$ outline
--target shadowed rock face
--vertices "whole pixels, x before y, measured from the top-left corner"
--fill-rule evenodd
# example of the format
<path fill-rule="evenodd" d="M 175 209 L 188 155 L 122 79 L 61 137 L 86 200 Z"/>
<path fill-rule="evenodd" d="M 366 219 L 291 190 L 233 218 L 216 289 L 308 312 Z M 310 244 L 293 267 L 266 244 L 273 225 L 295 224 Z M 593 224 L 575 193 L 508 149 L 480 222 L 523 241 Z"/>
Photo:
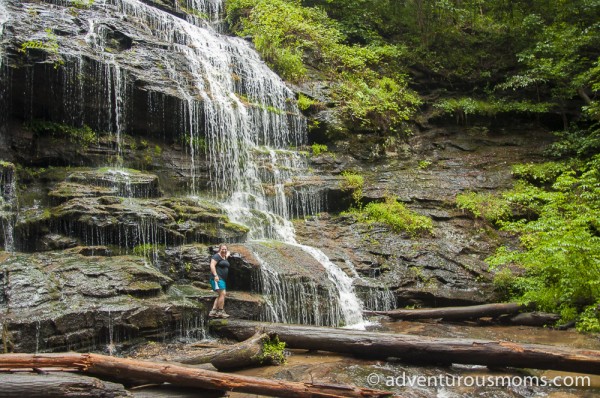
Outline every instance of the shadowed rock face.
<path fill-rule="evenodd" d="M 37 118 L 90 126 L 97 131 L 114 131 L 119 123 L 129 126 L 130 130 L 150 135 L 163 136 L 167 131 L 174 135 L 181 133 L 186 122 L 184 112 L 184 94 L 197 92 L 192 83 L 179 91 L 180 82 L 175 82 L 165 66 L 171 60 L 181 74 L 189 68 L 189 60 L 180 52 L 173 51 L 173 44 L 167 38 L 152 34 L 139 23 L 141 19 L 125 18 L 120 2 L 110 1 L 87 8 L 75 8 L 65 1 L 9 1 L 7 7 L 11 14 L 4 33 L 5 64 L 11 66 L 4 77 L 10 88 L 10 109 L 14 116 L 23 119 Z M 128 100 L 122 104 L 121 115 L 116 114 L 115 104 L 121 94 Z M 26 51 L 20 51 L 23 43 L 42 43 L 38 46 L 30 45 Z"/>
<path fill-rule="evenodd" d="M 101 349 L 110 344 L 116 345 L 133 341 L 137 338 L 153 338 L 158 339 L 175 336 L 179 333 L 202 333 L 201 324 L 205 314 L 202 304 L 180 297 L 171 297 L 165 293 L 173 281 L 159 272 L 139 258 L 124 256 L 111 257 L 83 256 L 74 250 L 56 253 L 22 254 L 2 254 L 1 270 L 0 311 L 2 315 L 2 328 L 6 332 L 3 342 L 12 350 L 19 352 Z M 190 330 L 181 330 L 189 325 L 196 325 Z"/>
<path fill-rule="evenodd" d="M 521 131 L 477 129 L 455 126 L 440 128 L 431 126 L 426 132 L 414 137 L 410 143 L 412 150 L 417 151 L 420 159 L 403 159 L 395 153 L 374 163 L 364 163 L 348 158 L 327 159 L 327 154 L 316 160 L 322 169 L 334 172 L 341 167 L 352 168 L 364 175 L 365 182 L 363 202 L 383 201 L 386 195 L 396 197 L 412 210 L 432 218 L 434 225 L 433 233 L 415 237 L 400 233 L 395 233 L 383 224 L 360 224 L 351 216 L 324 214 L 320 217 L 295 223 L 298 241 L 321 248 L 333 262 L 350 274 L 356 272 L 366 280 L 355 282 L 360 286 L 379 281 L 393 290 L 400 306 L 411 305 L 439 306 L 481 303 L 493 301 L 494 297 L 490 271 L 484 261 L 501 244 L 512 243 L 509 235 L 492 229 L 485 221 L 474 220 L 456 207 L 454 200 L 457 194 L 470 191 L 493 192 L 508 188 L 512 185 L 510 165 L 523 162 L 541 161 L 544 146 L 552 140 L 550 135 L 533 127 L 526 135 Z M 428 160 L 427 165 L 419 164 L 419 160 Z"/>
<path fill-rule="evenodd" d="M 134 170 L 124 171 L 109 169 L 101 169 L 92 171 L 77 171 L 67 174 L 66 180 L 58 182 L 49 194 L 50 198 L 64 202 L 57 206 L 44 209 L 32 209 L 21 212 L 19 221 L 15 227 L 15 236 L 18 243 L 17 248 L 22 251 L 42 250 L 46 247 L 43 237 L 50 233 L 56 233 L 72 237 L 87 245 L 114 245 L 127 250 L 142 245 L 152 246 L 165 245 L 173 246 L 193 242 L 217 243 L 223 241 L 241 241 L 245 239 L 247 228 L 230 222 L 227 217 L 215 204 L 187 198 L 167 198 L 143 199 L 147 197 L 159 195 L 158 178 L 154 175 L 141 173 Z"/>

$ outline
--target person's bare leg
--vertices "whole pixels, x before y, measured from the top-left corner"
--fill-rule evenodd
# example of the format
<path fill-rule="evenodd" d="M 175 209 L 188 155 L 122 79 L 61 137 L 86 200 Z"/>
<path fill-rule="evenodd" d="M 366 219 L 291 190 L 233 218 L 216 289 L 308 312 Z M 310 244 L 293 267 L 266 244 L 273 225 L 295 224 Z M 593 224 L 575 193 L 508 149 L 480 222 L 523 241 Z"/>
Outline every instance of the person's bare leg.
<path fill-rule="evenodd" d="M 220 291 L 219 289 L 219 294 L 215 301 L 215 305 L 217 310 L 223 310 L 224 308 L 225 298 L 226 294 L 226 290 L 221 289 Z"/>

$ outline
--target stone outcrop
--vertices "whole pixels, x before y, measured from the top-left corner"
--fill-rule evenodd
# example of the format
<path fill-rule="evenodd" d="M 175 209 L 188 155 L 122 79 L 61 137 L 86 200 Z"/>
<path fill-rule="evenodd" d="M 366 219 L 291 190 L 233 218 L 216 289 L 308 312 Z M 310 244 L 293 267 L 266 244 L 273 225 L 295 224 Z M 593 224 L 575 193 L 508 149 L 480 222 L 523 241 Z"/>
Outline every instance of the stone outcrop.
<path fill-rule="evenodd" d="M 394 232 L 383 224 L 360 224 L 350 215 L 323 214 L 319 217 L 296 222 L 296 228 L 300 242 L 321 248 L 334 262 L 349 274 L 358 273 L 364 280 L 357 280 L 358 288 L 381 282 L 395 293 L 399 306 L 416 305 L 434 306 L 484 303 L 494 299 L 490 271 L 484 261 L 503 242 L 511 242 L 510 236 L 498 232 L 483 220 L 474 220 L 456 207 L 454 200 L 457 194 L 470 191 L 492 192 L 511 187 L 510 164 L 540 160 L 545 143 L 550 143 L 550 136 L 534 128 L 526 139 L 520 131 L 490 130 L 455 126 L 440 128 L 430 126 L 428 132 L 415 137 L 408 143 L 424 163 L 419 163 L 415 158 L 405 159 L 398 153 L 390 153 L 375 164 L 349 160 L 343 164 L 364 176 L 363 203 L 384 200 L 386 196 L 396 197 L 410 209 L 432 218 L 434 225 L 433 233 L 414 237 Z M 325 154 L 318 161 L 322 170 L 336 171 L 341 165 Z M 351 263 L 355 269 L 349 269 Z"/>
<path fill-rule="evenodd" d="M 145 198 L 159 195 L 158 178 L 154 175 L 116 169 L 101 169 L 90 171 L 76 171 L 68 174 L 66 180 L 57 183 L 54 189 L 49 193 L 49 197 L 62 203 L 57 206 L 43 209 L 35 208 L 23 211 L 15 228 L 15 236 L 18 249 L 24 251 L 43 250 L 46 245 L 42 238 L 48 234 L 60 234 L 72 237 L 87 245 L 114 245 L 126 249 L 131 249 L 141 245 L 151 246 L 164 245 L 171 246 L 194 242 L 217 243 L 223 241 L 243 241 L 248 231 L 246 227 L 229 222 L 227 216 L 214 204 L 203 201 L 185 198 Z"/>
<path fill-rule="evenodd" d="M 204 333 L 201 325 L 207 312 L 199 302 L 167 294 L 173 281 L 156 270 L 141 258 L 126 256 L 107 257 L 99 256 L 85 256 L 73 250 L 53 253 L 19 254 L 1 254 L 0 269 L 0 303 L 2 342 L 6 350 L 21 352 L 83 350 L 114 350 L 124 343 L 130 344 L 140 338 L 160 339 Z"/>

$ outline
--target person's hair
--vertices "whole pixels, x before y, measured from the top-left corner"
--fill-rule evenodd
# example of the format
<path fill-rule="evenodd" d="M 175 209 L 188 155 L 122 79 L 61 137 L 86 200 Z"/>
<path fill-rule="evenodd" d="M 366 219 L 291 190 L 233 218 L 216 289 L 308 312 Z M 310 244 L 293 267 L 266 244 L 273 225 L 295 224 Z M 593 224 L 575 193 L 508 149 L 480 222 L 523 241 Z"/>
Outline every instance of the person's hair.
<path fill-rule="evenodd" d="M 220 251 L 223 246 L 227 247 L 227 244 L 223 243 L 221 243 L 218 248 L 218 251 Z"/>

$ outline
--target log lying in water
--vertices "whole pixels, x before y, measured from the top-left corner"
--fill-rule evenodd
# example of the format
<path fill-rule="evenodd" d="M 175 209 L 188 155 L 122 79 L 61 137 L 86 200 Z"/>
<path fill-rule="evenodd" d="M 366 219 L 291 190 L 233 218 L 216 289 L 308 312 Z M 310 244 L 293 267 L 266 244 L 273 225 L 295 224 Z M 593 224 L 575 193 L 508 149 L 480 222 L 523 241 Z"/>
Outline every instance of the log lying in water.
<path fill-rule="evenodd" d="M 533 326 L 554 326 L 559 321 L 561 317 L 559 314 L 540 312 L 527 312 L 505 317 L 500 317 L 498 320 L 502 323 L 508 323 L 512 325 Z"/>
<path fill-rule="evenodd" d="M 291 382 L 216 372 L 212 371 L 169 364 L 112 357 L 94 354 L 63 353 L 65 354 L 6 354 L 0 355 L 0 370 L 23 369 L 44 369 L 48 371 L 52 369 L 74 369 L 94 376 L 136 380 L 148 380 L 159 383 L 166 382 L 179 386 L 218 390 L 244 392 L 261 395 L 295 397 L 300 398 L 317 397 L 387 397 L 392 395 L 390 392 L 345 385 L 328 385 L 324 384 Z"/>
<path fill-rule="evenodd" d="M 389 311 L 364 311 L 368 315 L 384 315 L 396 319 L 411 320 L 428 319 L 459 320 L 465 320 L 486 317 L 496 317 L 508 314 L 517 314 L 527 307 L 517 303 L 495 303 L 493 304 L 488 304 L 471 306 L 451 307 L 434 308 L 426 309 L 397 309 Z"/>
<path fill-rule="evenodd" d="M 226 337 L 244 340 L 259 330 L 269 333 L 274 333 L 290 348 L 328 351 L 384 359 L 392 357 L 409 362 L 443 364 L 455 363 L 560 370 L 596 374 L 600 374 L 600 351 L 585 350 L 534 344 L 522 344 L 500 341 L 431 337 L 361 331 L 320 327 L 274 324 L 240 320 L 215 320 L 210 322 L 210 327 L 213 332 Z"/>
<path fill-rule="evenodd" d="M 47 397 L 60 397 L 64 396 L 81 398 L 128 397 L 132 396 L 125 389 L 123 385 L 110 382 L 103 381 L 96 378 L 66 373 L 58 374 L 10 373 L 4 374 L 0 373 L 0 397 L 26 397 L 30 398 Z"/>

